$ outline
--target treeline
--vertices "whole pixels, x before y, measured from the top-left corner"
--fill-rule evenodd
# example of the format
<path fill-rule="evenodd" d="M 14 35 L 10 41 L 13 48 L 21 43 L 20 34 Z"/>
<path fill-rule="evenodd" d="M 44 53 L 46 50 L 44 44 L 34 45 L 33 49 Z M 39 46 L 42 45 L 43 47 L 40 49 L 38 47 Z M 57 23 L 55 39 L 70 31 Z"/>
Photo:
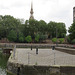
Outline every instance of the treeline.
<path fill-rule="evenodd" d="M 50 21 L 51 22 L 47 23 L 43 20 L 38 21 L 36 20 L 31 19 L 33 20 L 26 20 L 25 23 L 22 23 L 22 20 L 14 18 L 13 16 L 7 15 L 4 16 L 0 15 L 0 39 L 5 38 L 6 38 L 10 41 L 15 42 L 42 42 L 42 41 L 47 39 L 47 38 L 51 39 L 55 37 L 58 38 L 65 38 L 66 34 L 66 28 L 64 23 L 60 23 L 59 21 L 59 23 Z"/>
<path fill-rule="evenodd" d="M 68 31 L 69 33 L 69 34 L 67 38 L 69 43 L 74 44 L 75 44 L 75 21 L 74 21 L 71 26 L 70 26 Z"/>

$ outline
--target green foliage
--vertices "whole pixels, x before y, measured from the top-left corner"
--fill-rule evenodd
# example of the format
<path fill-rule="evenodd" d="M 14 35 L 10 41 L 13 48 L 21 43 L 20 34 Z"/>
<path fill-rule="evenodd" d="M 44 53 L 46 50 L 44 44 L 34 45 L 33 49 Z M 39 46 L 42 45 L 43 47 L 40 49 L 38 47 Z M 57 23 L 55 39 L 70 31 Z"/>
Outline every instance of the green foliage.
<path fill-rule="evenodd" d="M 39 34 L 38 34 L 36 35 L 35 36 L 35 42 L 39 42 Z"/>
<path fill-rule="evenodd" d="M 75 39 L 75 21 L 69 28 L 68 32 L 70 33 L 69 36 L 69 37 L 71 40 Z"/>
<path fill-rule="evenodd" d="M 8 35 L 7 37 L 9 41 L 14 41 L 14 43 L 17 39 L 17 35 L 16 31 L 12 30 L 11 30 Z"/>
<path fill-rule="evenodd" d="M 40 42 L 44 42 L 42 41 L 47 39 L 47 35 L 40 34 L 39 38 Z"/>
<path fill-rule="evenodd" d="M 19 25 L 21 25 L 20 21 L 12 16 L 8 15 L 4 15 L 6 16 L 0 16 L 0 34 L 1 38 L 7 37 L 9 33 L 11 30 L 15 30 L 17 33 L 19 30 Z"/>
<path fill-rule="evenodd" d="M 40 19 L 38 27 L 38 31 L 42 33 L 43 34 L 45 34 L 47 31 L 47 25 L 45 21 L 41 20 Z"/>
<path fill-rule="evenodd" d="M 53 38 L 52 41 L 54 43 L 58 42 L 57 41 L 57 38 Z"/>
<path fill-rule="evenodd" d="M 6 69 L 8 58 L 9 60 L 9 55 L 4 55 L 1 51 L 0 53 L 0 62 L 1 60 L 0 64 L 0 68 L 5 69 Z"/>
<path fill-rule="evenodd" d="M 66 28 L 64 23 L 61 23 L 53 22 L 52 21 L 48 23 L 48 28 L 47 28 L 49 36 L 51 37 L 49 38 L 53 38 L 57 36 L 59 38 L 64 38 L 66 35 Z"/>
<path fill-rule="evenodd" d="M 71 43 L 71 39 L 70 36 L 68 36 L 67 41 L 69 43 Z"/>
<path fill-rule="evenodd" d="M 52 21 L 47 24 L 44 20 L 42 20 L 38 21 L 33 19 L 27 20 L 25 22 L 25 24 L 24 24 L 22 19 L 17 19 L 12 16 L 8 15 L 2 16 L 1 14 L 0 17 L 0 39 L 3 38 L 4 38 L 8 37 L 10 41 L 21 42 L 25 42 L 25 37 L 29 35 L 33 38 L 31 39 L 37 41 L 35 42 L 40 42 L 38 41 L 42 42 L 42 41 L 47 39 L 48 37 L 51 38 L 57 37 L 58 38 L 64 38 L 66 35 L 66 31 L 65 24 L 63 23 L 52 22 Z M 75 38 L 74 35 L 75 34 L 70 34 L 70 36 L 74 36 L 70 38 L 74 39 Z M 11 36 L 9 35 L 11 35 L 14 34 L 15 37 Z M 38 34 L 39 32 L 39 37 L 38 35 L 36 36 L 34 35 Z M 14 32 L 10 31 L 13 30 Z M 71 29 L 70 32 L 72 31 Z M 15 32 L 15 35 L 14 33 Z"/>
<path fill-rule="evenodd" d="M 45 35 L 40 35 L 40 40 L 46 40 L 47 38 L 47 36 Z"/>
<path fill-rule="evenodd" d="M 24 38 L 23 37 L 19 37 L 19 42 L 24 42 Z"/>
<path fill-rule="evenodd" d="M 19 42 L 24 42 L 24 37 L 23 33 L 20 32 L 19 35 Z"/>
<path fill-rule="evenodd" d="M 32 43 L 32 39 L 30 35 L 25 38 L 26 42 L 30 43 L 31 41 Z"/>
<path fill-rule="evenodd" d="M 75 44 L 75 39 L 73 39 L 71 43 L 74 44 Z"/>
<path fill-rule="evenodd" d="M 59 42 L 62 43 L 64 42 L 64 38 L 59 38 Z"/>

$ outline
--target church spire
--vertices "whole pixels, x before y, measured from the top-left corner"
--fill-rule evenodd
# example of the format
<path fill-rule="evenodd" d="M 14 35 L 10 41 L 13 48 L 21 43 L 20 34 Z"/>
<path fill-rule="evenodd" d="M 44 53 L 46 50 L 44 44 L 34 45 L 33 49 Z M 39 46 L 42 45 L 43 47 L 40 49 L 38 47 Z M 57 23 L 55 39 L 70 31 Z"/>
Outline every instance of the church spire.
<path fill-rule="evenodd" d="M 30 18 L 28 19 L 34 19 L 33 12 L 34 14 L 33 9 L 33 3 L 31 1 L 31 7 L 30 14 Z"/>

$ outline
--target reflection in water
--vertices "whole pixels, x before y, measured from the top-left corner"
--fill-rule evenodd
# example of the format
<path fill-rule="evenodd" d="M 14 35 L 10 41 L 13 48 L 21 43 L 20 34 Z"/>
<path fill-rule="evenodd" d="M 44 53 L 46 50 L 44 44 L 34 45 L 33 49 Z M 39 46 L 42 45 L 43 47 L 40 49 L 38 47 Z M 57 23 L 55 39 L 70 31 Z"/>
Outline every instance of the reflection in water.
<path fill-rule="evenodd" d="M 7 63 L 9 56 L 10 55 L 5 55 L 0 52 L 0 75 L 10 75 L 6 73 L 6 69 Z"/>

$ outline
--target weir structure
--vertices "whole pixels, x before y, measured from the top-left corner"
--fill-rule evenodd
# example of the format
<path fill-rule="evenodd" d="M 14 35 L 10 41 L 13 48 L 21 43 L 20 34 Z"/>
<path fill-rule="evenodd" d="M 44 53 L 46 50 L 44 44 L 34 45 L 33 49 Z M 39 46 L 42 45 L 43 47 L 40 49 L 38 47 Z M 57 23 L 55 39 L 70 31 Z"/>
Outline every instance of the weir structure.
<path fill-rule="evenodd" d="M 14 49 L 14 50 L 9 59 L 7 65 L 7 72 L 12 73 L 16 75 L 75 75 L 75 54 L 72 54 L 74 55 L 67 53 L 63 52 L 62 53 L 60 49 L 59 51 L 57 50 L 58 48 L 53 49 L 51 48 L 45 48 L 47 45 L 44 45 L 44 48 L 41 49 L 40 50 L 39 46 L 36 45 L 36 46 L 34 49 L 32 44 L 31 43 L 31 48 L 15 48 L 15 47 L 19 47 L 17 46 L 14 47 Z M 65 47 L 65 50 L 70 51 L 72 50 L 70 49 L 71 48 L 66 49 Z M 75 49 L 72 49 L 73 50 L 75 51 Z M 15 51 L 15 56 L 14 54 Z M 62 50 L 64 50 L 63 48 Z"/>

